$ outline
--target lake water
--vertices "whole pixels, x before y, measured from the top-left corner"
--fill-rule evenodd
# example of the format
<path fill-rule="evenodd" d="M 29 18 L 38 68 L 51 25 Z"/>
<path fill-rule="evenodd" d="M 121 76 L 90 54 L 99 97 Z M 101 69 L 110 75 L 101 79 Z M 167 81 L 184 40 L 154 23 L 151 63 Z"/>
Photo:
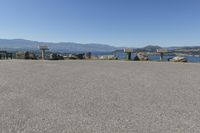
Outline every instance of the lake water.
<path fill-rule="evenodd" d="M 200 63 L 200 58 L 198 57 L 186 56 L 186 57 L 188 61 L 188 62 L 193 63 Z M 160 56 L 149 56 L 149 59 L 152 61 L 159 61 L 160 60 Z M 119 53 L 115 55 L 119 58 L 117 59 L 123 60 L 121 59 L 125 59 L 125 54 L 123 53 Z M 164 61 L 168 61 L 169 58 L 173 58 L 175 56 L 164 56 Z M 111 53 L 99 53 L 96 55 L 109 55 L 113 53 Z M 134 54 L 132 54 L 132 58 L 133 60 L 136 55 Z"/>
<path fill-rule="evenodd" d="M 187 56 L 186 57 L 188 61 L 188 62 L 193 63 L 198 63 L 199 62 L 200 64 L 200 58 L 199 57 L 195 57 Z M 158 56 L 150 56 L 149 58 L 151 59 L 149 60 L 158 61 L 160 60 L 160 57 Z M 169 59 L 167 58 L 172 58 L 175 56 L 164 56 L 164 61 L 167 61 Z"/>

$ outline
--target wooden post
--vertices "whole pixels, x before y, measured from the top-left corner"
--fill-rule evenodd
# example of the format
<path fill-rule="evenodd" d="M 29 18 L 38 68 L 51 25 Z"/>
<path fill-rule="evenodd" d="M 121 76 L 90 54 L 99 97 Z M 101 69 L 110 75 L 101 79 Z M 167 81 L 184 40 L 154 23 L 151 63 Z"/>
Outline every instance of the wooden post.
<path fill-rule="evenodd" d="M 126 59 L 131 60 L 131 52 L 128 52 L 127 54 L 128 58 Z"/>
<path fill-rule="evenodd" d="M 39 47 L 42 52 L 42 60 L 45 60 L 45 51 L 49 49 L 48 48 L 47 46 L 39 46 Z"/>
<path fill-rule="evenodd" d="M 126 49 L 125 47 L 124 52 L 126 55 L 126 60 L 131 60 L 131 55 L 133 51 L 133 49 L 127 49 L 129 48 Z"/>
<path fill-rule="evenodd" d="M 42 53 L 42 60 L 45 60 L 45 50 L 43 48 Z"/>
<path fill-rule="evenodd" d="M 166 49 L 157 49 L 157 53 L 161 54 L 160 55 L 160 61 L 164 61 L 164 53 L 167 53 L 169 51 Z"/>
<path fill-rule="evenodd" d="M 164 61 L 163 60 L 164 53 L 162 52 L 160 52 L 160 61 Z"/>

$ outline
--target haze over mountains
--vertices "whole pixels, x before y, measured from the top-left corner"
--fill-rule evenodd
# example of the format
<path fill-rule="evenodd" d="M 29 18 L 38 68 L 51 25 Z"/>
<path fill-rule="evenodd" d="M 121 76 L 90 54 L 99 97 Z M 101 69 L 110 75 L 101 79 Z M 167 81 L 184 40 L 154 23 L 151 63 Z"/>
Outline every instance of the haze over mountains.
<path fill-rule="evenodd" d="M 43 45 L 47 45 L 51 51 L 64 52 L 95 52 L 93 51 L 102 52 L 109 52 L 117 50 L 121 50 L 124 48 L 122 47 L 118 47 L 102 44 L 91 43 L 89 44 L 83 44 L 79 43 L 67 42 L 54 43 L 50 42 L 43 42 L 20 39 L 0 39 L 0 49 L 20 50 L 38 50 L 38 46 Z M 156 51 L 156 49 L 162 48 L 162 47 L 154 45 L 148 45 L 148 46 L 141 48 L 132 48 L 135 49 L 143 51 L 152 51 L 150 52 Z M 170 49 L 174 49 L 178 48 L 187 49 L 195 48 L 199 49 L 200 47 L 200 46 L 196 46 L 192 47 L 193 46 L 187 47 L 188 46 L 184 46 L 182 47 L 167 47 Z"/>
<path fill-rule="evenodd" d="M 11 39 L 13 40 L 5 39 L 0 39 L 0 48 L 7 49 L 20 49 L 33 50 L 37 50 L 39 45 L 46 45 L 48 46 L 50 50 L 55 51 L 84 51 L 82 52 L 89 51 L 93 51 L 106 52 L 113 51 L 121 48 L 117 47 L 116 47 L 103 44 L 97 44 L 93 43 L 89 44 L 84 44 L 69 42 L 54 43 L 50 42 L 42 42 L 34 41 L 19 39 Z"/>

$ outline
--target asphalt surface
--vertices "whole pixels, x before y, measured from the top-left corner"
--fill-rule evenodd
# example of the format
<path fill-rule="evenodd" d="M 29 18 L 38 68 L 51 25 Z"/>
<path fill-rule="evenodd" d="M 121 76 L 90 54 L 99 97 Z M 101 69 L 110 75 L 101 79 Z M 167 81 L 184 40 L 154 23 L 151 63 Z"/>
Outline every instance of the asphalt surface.
<path fill-rule="evenodd" d="M 200 64 L 169 63 L 149 62 L 104 61 L 35 61 L 12 60 L 8 61 L 0 61 L 0 133 L 200 133 Z"/>

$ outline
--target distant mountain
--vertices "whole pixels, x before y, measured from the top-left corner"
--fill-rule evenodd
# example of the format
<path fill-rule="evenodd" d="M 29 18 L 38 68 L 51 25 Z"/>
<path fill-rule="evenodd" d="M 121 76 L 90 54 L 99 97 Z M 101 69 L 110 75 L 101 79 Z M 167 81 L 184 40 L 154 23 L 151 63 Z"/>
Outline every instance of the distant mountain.
<path fill-rule="evenodd" d="M 51 51 L 56 52 L 110 52 L 114 51 L 123 52 L 123 47 L 118 47 L 102 44 L 90 43 L 92 44 L 85 44 L 69 42 L 54 43 L 50 42 L 44 42 L 34 41 L 19 39 L 0 39 L 0 50 L 3 49 L 12 50 L 16 51 L 17 50 L 38 50 L 38 46 L 43 45 L 47 45 Z M 149 45 L 142 48 L 131 48 L 136 52 L 142 52 L 140 51 L 149 52 L 156 52 L 157 49 L 161 49 L 162 47 L 155 45 Z M 167 47 L 167 49 L 175 50 L 178 49 L 184 50 L 193 49 L 200 49 L 200 46 L 184 46 L 182 47 Z"/>
<path fill-rule="evenodd" d="M 162 47 L 155 45 L 148 45 L 143 48 L 145 49 L 158 49 L 162 48 Z"/>
<path fill-rule="evenodd" d="M 146 46 L 143 48 L 144 50 L 150 52 L 154 52 L 158 50 L 156 49 L 161 49 L 162 47 L 155 45 L 149 45 L 147 46 Z"/>
<path fill-rule="evenodd" d="M 19 39 L 14 39 L 10 40 L 6 39 L 0 39 L 0 48 L 3 49 L 11 49 L 9 48 L 16 49 L 33 50 L 37 50 L 39 45 L 47 45 L 51 51 L 59 51 L 63 52 L 72 51 L 79 51 L 83 52 L 90 51 L 95 51 L 102 52 L 100 51 L 106 52 L 113 51 L 119 49 L 121 49 L 120 48 L 103 44 L 84 44 L 68 42 L 55 43 L 47 42 L 42 42 L 34 41 Z"/>

